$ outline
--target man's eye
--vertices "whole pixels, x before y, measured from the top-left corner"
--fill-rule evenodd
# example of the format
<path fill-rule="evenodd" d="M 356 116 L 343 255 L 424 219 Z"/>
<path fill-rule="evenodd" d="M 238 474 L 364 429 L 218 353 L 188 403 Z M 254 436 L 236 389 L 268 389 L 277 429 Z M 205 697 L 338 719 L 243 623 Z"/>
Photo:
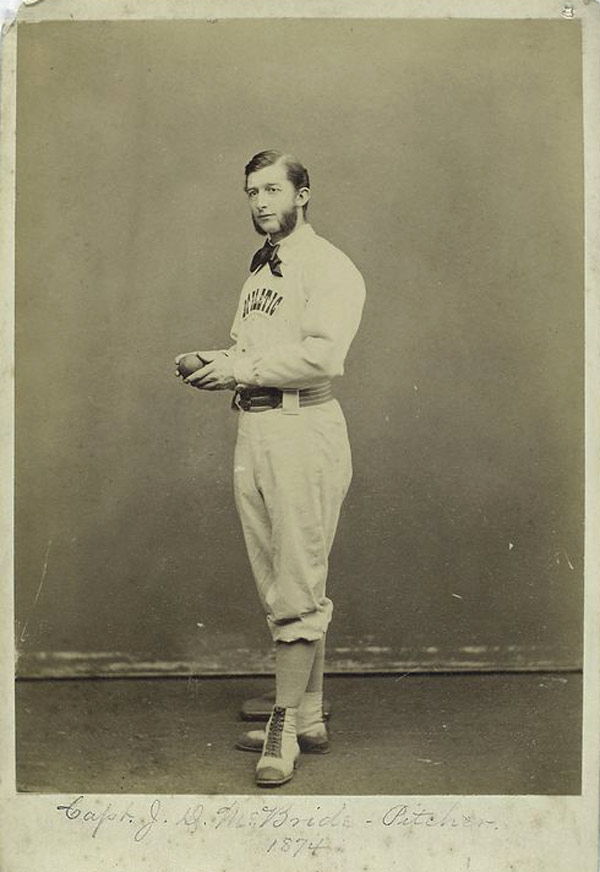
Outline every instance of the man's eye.
<path fill-rule="evenodd" d="M 247 192 L 247 196 L 250 198 L 252 198 L 256 197 L 257 192 L 253 190 Z"/>
<path fill-rule="evenodd" d="M 268 187 L 267 190 L 268 193 L 274 193 L 278 191 L 279 189 L 275 187 Z"/>

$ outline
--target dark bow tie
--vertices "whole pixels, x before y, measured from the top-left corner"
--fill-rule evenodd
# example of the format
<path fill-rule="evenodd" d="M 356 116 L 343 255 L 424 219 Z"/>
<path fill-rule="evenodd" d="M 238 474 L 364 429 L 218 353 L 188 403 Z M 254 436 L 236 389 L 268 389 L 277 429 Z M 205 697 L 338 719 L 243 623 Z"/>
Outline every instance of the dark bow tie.
<path fill-rule="evenodd" d="M 277 276 L 282 277 L 281 266 L 281 261 L 277 253 L 279 249 L 279 244 L 273 244 L 267 240 L 262 248 L 260 248 L 254 255 L 250 267 L 250 271 L 254 272 L 261 268 L 268 262 L 272 274 Z"/>

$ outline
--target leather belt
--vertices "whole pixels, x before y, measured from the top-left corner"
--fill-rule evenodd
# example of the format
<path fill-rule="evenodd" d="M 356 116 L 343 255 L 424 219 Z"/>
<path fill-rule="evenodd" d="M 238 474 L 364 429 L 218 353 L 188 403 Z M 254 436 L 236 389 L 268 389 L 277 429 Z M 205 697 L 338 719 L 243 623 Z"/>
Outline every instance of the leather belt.
<path fill-rule="evenodd" d="M 232 402 L 232 409 L 250 412 L 266 411 L 272 409 L 282 408 L 284 394 L 289 392 L 277 388 L 267 387 L 237 387 Z M 290 390 L 289 393 L 298 394 L 298 403 L 301 408 L 326 402 L 334 398 L 331 382 L 327 381 L 313 387 L 296 390 Z"/>

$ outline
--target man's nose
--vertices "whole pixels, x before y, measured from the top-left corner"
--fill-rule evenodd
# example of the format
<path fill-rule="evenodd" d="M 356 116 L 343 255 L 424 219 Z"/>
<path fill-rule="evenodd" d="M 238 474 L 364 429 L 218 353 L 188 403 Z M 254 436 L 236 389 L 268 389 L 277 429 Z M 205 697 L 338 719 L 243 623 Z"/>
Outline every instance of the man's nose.
<path fill-rule="evenodd" d="M 256 201 L 257 207 L 260 211 L 264 211 L 266 207 L 267 203 L 266 192 L 259 191 L 257 195 Z"/>

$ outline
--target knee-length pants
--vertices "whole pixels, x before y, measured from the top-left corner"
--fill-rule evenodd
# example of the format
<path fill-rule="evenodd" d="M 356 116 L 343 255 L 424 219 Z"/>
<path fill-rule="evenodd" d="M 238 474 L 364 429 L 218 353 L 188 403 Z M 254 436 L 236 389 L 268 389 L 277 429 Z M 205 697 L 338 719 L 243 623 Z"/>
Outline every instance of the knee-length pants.
<path fill-rule="evenodd" d="M 326 592 L 329 555 L 335 534 L 341 507 L 352 477 L 351 457 L 345 420 L 337 399 L 325 403 L 301 408 L 297 414 L 286 414 L 280 409 L 239 413 L 238 433 L 234 459 L 234 493 L 249 558 L 259 595 L 273 639 L 277 641 L 318 640 L 325 632 L 331 619 L 333 605 Z"/>

